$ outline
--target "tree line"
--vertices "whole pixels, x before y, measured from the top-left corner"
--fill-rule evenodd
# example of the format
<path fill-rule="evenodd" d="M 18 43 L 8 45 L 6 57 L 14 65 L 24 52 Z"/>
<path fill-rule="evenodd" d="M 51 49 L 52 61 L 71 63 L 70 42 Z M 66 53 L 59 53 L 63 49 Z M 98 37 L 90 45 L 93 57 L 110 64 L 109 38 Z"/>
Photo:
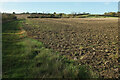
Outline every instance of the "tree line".
<path fill-rule="evenodd" d="M 93 14 L 82 12 L 84 13 L 76 13 L 74 12 L 70 14 L 60 13 L 55 13 L 57 12 L 51 13 L 33 13 L 25 12 L 27 13 L 23 12 L 25 13 L 20 13 L 20 15 L 28 14 L 30 15 L 26 17 L 29 18 L 81 18 L 94 17 L 99 17 L 97 18 L 102 17 L 119 17 L 119 14 L 120 12 L 106 12 L 103 14 Z M 18 18 L 14 15 L 18 15 L 14 12 L 12 14 L 4 13 L 2 13 L 2 20 L 4 21 L 17 19 Z"/>
<path fill-rule="evenodd" d="M 82 13 L 70 13 L 72 14 L 59 13 L 53 12 L 55 13 L 27 13 L 25 14 L 29 14 L 31 15 L 27 17 L 30 18 L 81 18 L 94 17 L 118 17 L 119 16 L 119 12 L 106 12 L 103 14 L 96 14 L 84 13 L 86 12 Z"/>

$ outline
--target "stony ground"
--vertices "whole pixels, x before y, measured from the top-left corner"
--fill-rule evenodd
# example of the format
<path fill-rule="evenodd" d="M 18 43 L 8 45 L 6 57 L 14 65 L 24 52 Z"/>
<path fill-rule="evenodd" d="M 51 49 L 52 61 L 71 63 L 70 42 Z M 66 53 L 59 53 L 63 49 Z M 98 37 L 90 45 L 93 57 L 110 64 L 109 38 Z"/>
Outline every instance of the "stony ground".
<path fill-rule="evenodd" d="M 101 77 L 110 78 L 116 78 L 119 76 L 118 69 L 118 60 L 117 62 L 118 54 L 118 19 L 114 18 L 92 18 L 86 18 L 82 19 L 78 18 L 69 18 L 67 19 L 27 19 L 24 25 L 25 25 L 24 29 L 26 30 L 28 35 L 32 38 L 37 39 L 45 44 L 47 48 L 51 48 L 61 53 L 61 55 L 65 55 L 69 58 L 77 61 L 82 64 L 86 64 L 91 66 L 94 70 L 94 71 L 99 73 Z"/>

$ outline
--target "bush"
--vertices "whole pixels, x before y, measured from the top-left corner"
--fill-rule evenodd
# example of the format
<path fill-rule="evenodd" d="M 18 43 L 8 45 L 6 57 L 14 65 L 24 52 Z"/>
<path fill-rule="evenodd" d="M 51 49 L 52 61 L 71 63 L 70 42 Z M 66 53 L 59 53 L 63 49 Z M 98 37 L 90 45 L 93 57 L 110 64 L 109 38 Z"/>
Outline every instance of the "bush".
<path fill-rule="evenodd" d="M 2 16 L 2 20 L 3 22 L 7 21 L 16 20 L 18 18 L 13 14 L 9 14 L 3 13 Z"/>

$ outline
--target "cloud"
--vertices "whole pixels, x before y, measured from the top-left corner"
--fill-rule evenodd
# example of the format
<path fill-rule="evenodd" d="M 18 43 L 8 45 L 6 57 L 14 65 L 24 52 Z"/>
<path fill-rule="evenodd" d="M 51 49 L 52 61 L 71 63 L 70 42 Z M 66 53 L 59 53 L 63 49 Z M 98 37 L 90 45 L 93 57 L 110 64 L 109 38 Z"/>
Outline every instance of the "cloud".
<path fill-rule="evenodd" d="M 110 5 L 110 2 L 104 2 L 105 5 Z"/>

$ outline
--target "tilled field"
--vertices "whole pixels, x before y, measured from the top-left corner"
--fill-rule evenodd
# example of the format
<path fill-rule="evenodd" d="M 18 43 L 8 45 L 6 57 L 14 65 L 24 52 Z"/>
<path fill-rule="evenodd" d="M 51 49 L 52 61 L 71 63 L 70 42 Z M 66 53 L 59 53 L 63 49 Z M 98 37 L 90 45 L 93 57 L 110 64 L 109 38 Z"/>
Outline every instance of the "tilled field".
<path fill-rule="evenodd" d="M 118 54 L 118 20 L 113 18 L 105 18 L 107 19 L 101 18 L 94 18 L 90 19 L 88 18 L 82 19 L 78 18 L 66 18 L 63 19 L 27 19 L 24 25 L 24 28 L 27 32 L 28 36 L 38 40 L 42 42 L 46 45 L 46 47 L 54 49 L 56 51 L 60 52 L 61 55 L 66 55 L 68 58 L 73 59 L 77 61 L 81 64 L 86 64 L 92 66 L 92 67 L 94 70 L 94 71 L 99 73 L 101 77 L 110 78 L 116 78 L 119 76 L 118 69 L 118 60 L 117 62 Z"/>

